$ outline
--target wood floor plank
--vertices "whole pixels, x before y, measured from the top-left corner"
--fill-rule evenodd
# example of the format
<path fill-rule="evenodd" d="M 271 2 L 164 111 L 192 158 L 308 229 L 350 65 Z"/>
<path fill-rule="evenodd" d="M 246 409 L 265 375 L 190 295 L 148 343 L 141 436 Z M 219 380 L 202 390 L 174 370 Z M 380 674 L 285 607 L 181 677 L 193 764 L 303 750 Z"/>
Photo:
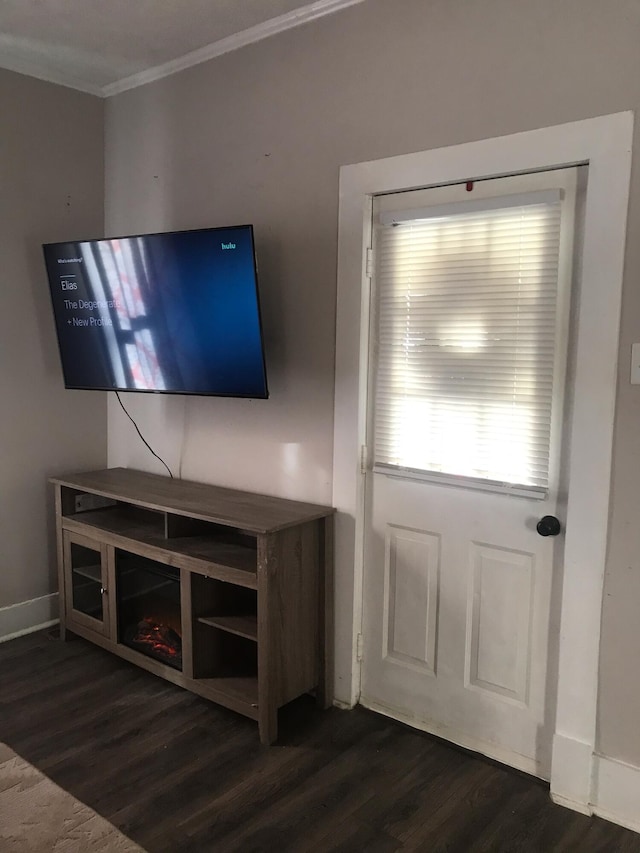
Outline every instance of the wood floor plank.
<path fill-rule="evenodd" d="M 166 682 L 80 639 L 63 643 L 51 629 L 0 644 L 0 740 L 151 853 L 328 853 L 399 853 L 403 851 L 462 853 L 597 853 L 640 853 L 640 836 L 602 820 L 583 816 L 554 805 L 540 782 L 363 709 L 320 711 L 311 697 L 303 697 L 280 710 L 278 744 L 268 748 L 260 745 L 255 723 Z"/>
<path fill-rule="evenodd" d="M 348 815 L 351 803 L 344 803 L 354 791 L 357 805 L 373 795 L 377 767 L 375 759 L 376 751 L 381 749 L 383 741 L 379 732 L 373 732 L 317 769 L 315 773 L 299 780 L 286 796 L 280 797 L 242 826 L 241 830 L 228 837 L 232 846 L 253 846 L 257 838 L 269 830 L 274 824 L 278 826 L 280 832 L 285 831 L 289 842 L 301 847 L 307 844 L 307 835 L 317 830 L 319 823 L 325 828 L 326 815 L 330 813 L 332 821 L 337 822 Z"/>

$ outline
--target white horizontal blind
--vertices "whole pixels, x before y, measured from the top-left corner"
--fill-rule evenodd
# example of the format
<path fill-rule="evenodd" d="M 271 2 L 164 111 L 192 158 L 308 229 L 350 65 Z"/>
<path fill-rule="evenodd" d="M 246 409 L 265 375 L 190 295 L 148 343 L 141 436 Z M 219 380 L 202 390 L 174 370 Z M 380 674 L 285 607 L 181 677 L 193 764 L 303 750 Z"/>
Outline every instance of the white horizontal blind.
<path fill-rule="evenodd" d="M 376 470 L 430 472 L 500 484 L 518 485 L 545 492 L 548 484 L 560 229 L 560 199 L 498 208 L 493 199 L 489 210 L 474 210 L 377 226 L 374 246 L 377 301 L 377 321 L 374 429 Z"/>

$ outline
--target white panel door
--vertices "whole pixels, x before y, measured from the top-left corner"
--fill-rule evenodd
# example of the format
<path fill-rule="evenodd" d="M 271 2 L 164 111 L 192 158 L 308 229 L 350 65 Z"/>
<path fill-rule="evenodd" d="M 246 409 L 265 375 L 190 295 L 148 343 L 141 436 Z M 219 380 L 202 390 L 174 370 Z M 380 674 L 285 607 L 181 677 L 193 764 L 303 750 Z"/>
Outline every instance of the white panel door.
<path fill-rule="evenodd" d="M 544 778 L 549 778 L 553 721 L 548 717 L 555 698 L 548 694 L 548 660 L 555 633 L 550 621 L 554 573 L 562 546 L 562 536 L 541 536 L 535 527 L 543 516 L 564 517 L 560 498 L 560 459 L 576 180 L 576 169 L 557 172 L 486 181 L 469 189 L 462 186 L 402 194 L 401 204 L 406 208 L 436 205 L 446 212 L 450 203 L 563 186 L 562 200 L 553 398 L 548 486 L 543 489 L 518 489 L 518 484 L 487 482 L 447 471 L 387 470 L 372 459 L 376 418 L 377 329 L 372 327 L 369 448 L 370 465 L 366 477 L 363 637 L 361 703 Z M 374 201 L 374 222 L 399 203 L 398 198 L 386 196 Z M 449 432 L 463 458 L 468 448 L 453 421 Z M 469 346 L 468 323 L 459 346 Z M 376 301 L 376 276 L 374 271 L 373 292 Z"/>

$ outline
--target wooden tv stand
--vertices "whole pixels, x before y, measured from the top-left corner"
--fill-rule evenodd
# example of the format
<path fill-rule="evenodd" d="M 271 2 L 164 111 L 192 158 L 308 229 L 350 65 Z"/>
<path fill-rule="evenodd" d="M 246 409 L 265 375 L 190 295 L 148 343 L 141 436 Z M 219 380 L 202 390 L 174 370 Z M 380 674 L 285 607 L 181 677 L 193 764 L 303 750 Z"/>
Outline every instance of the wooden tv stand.
<path fill-rule="evenodd" d="M 328 707 L 332 700 L 332 606 L 333 508 L 275 498 L 119 468 L 54 477 L 60 600 L 60 627 L 62 639 L 68 630 L 174 683 L 257 721 L 262 743 L 269 744 L 277 738 L 277 709 L 299 695 L 313 690 L 321 707 Z"/>

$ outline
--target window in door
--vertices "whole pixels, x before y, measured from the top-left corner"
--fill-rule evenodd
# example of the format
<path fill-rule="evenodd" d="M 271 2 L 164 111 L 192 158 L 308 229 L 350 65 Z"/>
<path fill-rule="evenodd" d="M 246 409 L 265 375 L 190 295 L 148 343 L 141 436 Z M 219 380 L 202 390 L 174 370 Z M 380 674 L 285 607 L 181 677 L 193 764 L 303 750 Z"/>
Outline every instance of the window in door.
<path fill-rule="evenodd" d="M 553 383 L 563 365 L 567 294 L 558 288 L 565 257 L 570 253 L 574 190 L 571 169 L 553 173 L 481 182 L 463 199 L 464 185 L 376 199 L 374 237 L 376 305 L 374 451 L 375 471 L 421 477 L 545 495 L 549 482 L 550 448 L 557 406 Z M 526 190 L 514 193 L 515 182 Z"/>

